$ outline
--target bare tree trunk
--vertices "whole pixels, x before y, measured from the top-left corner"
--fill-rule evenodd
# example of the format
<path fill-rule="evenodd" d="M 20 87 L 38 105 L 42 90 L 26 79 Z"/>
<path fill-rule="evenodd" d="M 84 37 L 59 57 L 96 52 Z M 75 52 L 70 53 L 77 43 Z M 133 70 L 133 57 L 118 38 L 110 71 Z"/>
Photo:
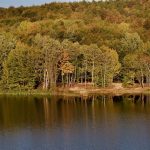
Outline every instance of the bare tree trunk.
<path fill-rule="evenodd" d="M 94 87 L 94 73 L 95 65 L 93 60 L 92 64 L 93 62 L 92 69 L 92 83 Z"/>
<path fill-rule="evenodd" d="M 44 72 L 44 78 L 43 89 L 46 90 L 48 89 L 49 81 L 49 77 L 47 69 L 45 69 Z"/>
<path fill-rule="evenodd" d="M 81 73 L 81 83 L 83 83 L 83 77 Z"/>
<path fill-rule="evenodd" d="M 104 86 L 103 81 L 103 69 L 101 69 L 101 80 L 102 88 Z"/>
<path fill-rule="evenodd" d="M 43 90 L 45 90 L 46 84 L 46 73 L 44 69 L 44 75 L 43 86 Z"/>
<path fill-rule="evenodd" d="M 69 82 L 69 88 L 70 86 L 70 72 L 68 76 Z"/>
<path fill-rule="evenodd" d="M 144 79 L 143 70 L 141 68 L 141 85 L 143 89 L 144 87 Z"/>
<path fill-rule="evenodd" d="M 55 88 L 57 85 L 57 66 L 54 66 L 53 69 L 52 84 L 52 88 Z"/>
<path fill-rule="evenodd" d="M 67 87 L 69 83 L 69 81 L 68 72 L 67 74 Z"/>
<path fill-rule="evenodd" d="M 61 70 L 61 82 L 63 86 L 63 74 Z"/>
<path fill-rule="evenodd" d="M 150 86 L 150 75 L 148 75 L 147 79 L 148 77 L 148 86 Z"/>
<path fill-rule="evenodd" d="M 150 76 L 146 75 L 146 87 L 148 85 L 149 87 L 149 77 Z"/>
<path fill-rule="evenodd" d="M 77 56 L 75 60 L 75 64 L 74 77 L 74 84 L 77 80 L 78 83 L 77 78 L 77 69 L 78 65 Z"/>
<path fill-rule="evenodd" d="M 75 68 L 74 77 L 74 84 L 77 80 L 77 66 L 75 64 Z"/>
<path fill-rule="evenodd" d="M 150 72 L 149 64 L 145 65 L 147 66 L 148 74 L 147 76 L 148 86 L 150 86 L 150 74 L 149 76 Z"/>
<path fill-rule="evenodd" d="M 86 60 L 86 64 L 85 73 L 85 88 L 87 85 L 87 62 Z"/>
<path fill-rule="evenodd" d="M 106 85 L 106 75 L 105 74 L 106 70 L 106 66 L 104 64 L 104 71 L 103 75 L 104 85 L 104 89 Z"/>
<path fill-rule="evenodd" d="M 73 74 L 71 74 L 70 77 L 70 85 L 72 88 L 73 82 Z"/>

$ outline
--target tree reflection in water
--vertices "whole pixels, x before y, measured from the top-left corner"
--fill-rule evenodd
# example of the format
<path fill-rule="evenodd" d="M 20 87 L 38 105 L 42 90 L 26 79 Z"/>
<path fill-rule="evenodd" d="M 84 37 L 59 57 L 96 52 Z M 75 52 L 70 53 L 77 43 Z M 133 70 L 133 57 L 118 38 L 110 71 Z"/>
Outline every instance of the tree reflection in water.
<path fill-rule="evenodd" d="M 19 127 L 30 126 L 34 128 L 43 127 L 52 127 L 58 124 L 65 126 L 69 126 L 70 124 L 74 124 L 77 120 L 82 119 L 82 121 L 86 126 L 86 124 L 90 118 L 94 123 L 96 119 L 104 119 L 108 114 L 114 116 L 118 113 L 122 113 L 124 112 L 129 114 L 134 113 L 143 112 L 150 113 L 150 108 L 149 110 L 150 102 L 150 95 L 145 95 L 141 94 L 137 95 L 130 95 L 126 94 L 121 96 L 107 95 L 91 95 L 87 97 L 72 97 L 62 96 L 40 97 L 33 97 L 21 96 L 17 97 L 13 96 L 9 97 L 10 96 L 0 96 L 0 128 L 3 129 L 15 128 Z"/>

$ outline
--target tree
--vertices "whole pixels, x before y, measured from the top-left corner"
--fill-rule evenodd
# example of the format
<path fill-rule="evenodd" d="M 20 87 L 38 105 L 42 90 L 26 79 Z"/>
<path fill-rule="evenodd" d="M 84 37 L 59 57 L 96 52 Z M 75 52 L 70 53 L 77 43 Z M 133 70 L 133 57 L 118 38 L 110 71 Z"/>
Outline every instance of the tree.
<path fill-rule="evenodd" d="M 4 70 L 3 71 L 2 80 L 2 84 L 5 89 L 14 90 L 29 90 L 34 88 L 35 82 L 35 76 L 34 61 L 31 54 L 32 53 L 32 49 L 26 45 L 25 45 L 21 43 L 17 43 L 17 45 L 15 49 L 9 53 L 7 60 L 4 61 L 3 66 Z"/>
<path fill-rule="evenodd" d="M 147 56 L 141 53 L 135 53 L 133 54 L 129 54 L 125 56 L 124 61 L 124 67 L 126 68 L 126 72 L 128 72 L 127 76 L 128 75 L 130 74 L 130 76 L 132 71 L 132 77 L 128 78 L 133 81 L 131 82 L 133 83 L 134 79 L 137 79 L 143 89 L 144 85 L 144 78 L 147 68 L 146 69 L 147 65 L 146 67 L 147 64 L 145 63 L 146 57 Z"/>
<path fill-rule="evenodd" d="M 44 61 L 44 76 L 43 89 L 46 89 L 51 88 L 51 89 L 56 87 L 56 83 L 58 75 L 58 64 L 59 62 L 62 57 L 62 48 L 60 42 L 56 40 L 49 38 L 51 37 L 46 36 L 45 38 L 44 36 L 43 45 L 44 59 L 45 63 Z"/>
<path fill-rule="evenodd" d="M 71 81 L 72 83 L 73 77 L 74 76 L 72 76 L 74 72 L 75 68 L 72 64 L 73 63 L 70 63 L 69 59 L 70 61 L 70 59 L 67 53 L 64 52 L 63 55 L 60 66 L 61 74 L 62 78 L 62 82 L 64 85 L 64 77 L 66 74 L 66 79 L 67 85 L 71 86 L 70 85 Z"/>
<path fill-rule="evenodd" d="M 92 44 L 89 46 L 88 57 L 88 62 L 89 62 L 92 69 L 91 68 L 92 72 L 91 70 L 92 78 L 92 84 L 95 85 L 95 70 L 97 66 L 96 67 L 97 63 L 97 60 L 100 59 L 101 55 L 102 57 L 102 52 L 101 51 L 96 44 Z"/>
<path fill-rule="evenodd" d="M 73 72 L 74 82 L 78 80 L 77 77 L 78 79 L 78 75 L 79 69 L 78 71 L 79 60 L 78 58 L 80 54 L 80 46 L 78 42 L 74 43 L 72 43 L 72 42 L 68 40 L 64 40 L 62 43 L 62 44 L 64 55 L 63 54 L 65 62 L 67 57 L 67 61 L 69 61 L 74 67 L 74 72 L 73 70 L 72 74 Z"/>
<path fill-rule="evenodd" d="M 16 38 L 10 33 L 3 32 L 1 33 L 0 34 L 0 81 L 1 79 L 1 78 L 3 70 L 3 65 L 2 67 L 3 62 L 7 59 L 9 53 L 15 48 L 16 44 Z"/>
<path fill-rule="evenodd" d="M 117 73 L 118 75 L 121 65 L 119 62 L 119 60 L 117 52 L 115 50 L 111 49 L 106 46 L 102 46 L 103 47 L 100 47 L 101 52 L 102 50 L 102 54 L 99 60 L 99 67 L 98 71 L 99 75 L 100 75 L 99 80 L 100 83 L 97 84 L 99 84 L 103 87 L 105 87 L 112 84 L 113 80 L 113 78 Z"/>
<path fill-rule="evenodd" d="M 123 39 L 122 37 L 120 48 L 120 56 L 122 60 L 124 56 L 129 53 L 133 53 L 139 51 L 143 51 L 143 48 L 144 44 L 140 37 L 137 33 L 126 33 L 124 37 Z"/>
<path fill-rule="evenodd" d="M 82 59 L 83 57 L 82 62 L 82 67 L 81 65 L 82 69 L 80 70 L 83 70 L 84 74 L 84 78 L 85 86 L 86 88 L 87 82 L 87 75 L 88 69 L 89 65 L 88 67 L 89 63 L 88 60 L 89 56 L 89 52 L 90 50 L 89 46 L 85 45 L 83 45 L 80 47 L 81 55 L 83 56 Z M 81 71 L 81 76 L 82 79 L 80 80 L 83 80 L 83 77 L 82 76 L 83 76 Z"/>

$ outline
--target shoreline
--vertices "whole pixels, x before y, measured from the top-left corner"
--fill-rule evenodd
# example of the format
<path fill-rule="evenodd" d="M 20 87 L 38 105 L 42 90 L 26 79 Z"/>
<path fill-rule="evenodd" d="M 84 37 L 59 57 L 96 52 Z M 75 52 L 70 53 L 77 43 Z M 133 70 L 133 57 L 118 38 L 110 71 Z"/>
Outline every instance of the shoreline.
<path fill-rule="evenodd" d="M 53 96 L 57 95 L 68 96 L 86 96 L 94 94 L 101 94 L 99 95 L 108 94 L 116 95 L 131 94 L 139 94 L 141 93 L 146 94 L 150 94 L 150 87 L 143 87 L 145 88 L 139 87 L 135 87 L 133 88 L 117 88 L 119 89 L 113 88 L 81 88 L 59 88 L 54 91 L 44 91 L 40 90 L 26 91 L 0 91 L 0 96 L 3 95 L 11 95 L 18 96 L 16 95 L 29 96 Z"/>
<path fill-rule="evenodd" d="M 73 89 L 70 90 L 69 88 L 66 92 L 66 90 L 62 90 L 61 92 L 66 94 L 67 93 L 69 92 L 77 94 L 82 96 L 86 96 L 92 94 L 109 94 L 116 95 L 131 94 L 139 94 L 141 93 L 146 94 L 150 94 L 150 87 L 144 87 L 146 88 L 139 87 L 135 87 L 137 88 L 121 88 L 117 89 L 113 88 L 93 88 L 89 89 L 83 88 L 75 89 L 77 88 Z"/>

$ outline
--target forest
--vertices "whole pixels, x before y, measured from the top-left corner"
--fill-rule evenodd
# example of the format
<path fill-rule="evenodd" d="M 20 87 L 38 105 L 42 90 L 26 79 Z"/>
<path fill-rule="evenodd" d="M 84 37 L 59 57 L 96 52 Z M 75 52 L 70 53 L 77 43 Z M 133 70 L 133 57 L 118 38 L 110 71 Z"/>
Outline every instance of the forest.
<path fill-rule="evenodd" d="M 110 87 L 113 82 L 123 83 L 124 87 L 133 87 L 138 85 L 142 87 L 146 86 L 150 86 L 150 4 L 150 0 L 111 0 L 107 1 L 89 2 L 84 1 L 78 2 L 67 2 L 61 3 L 55 2 L 38 6 L 25 7 L 21 6 L 17 8 L 12 6 L 8 8 L 0 8 L 0 89 L 5 91 L 12 90 L 26 91 L 39 89 L 44 90 L 54 89 L 57 87 L 70 87 L 79 84 L 86 85 L 90 83 L 92 87 Z"/>

